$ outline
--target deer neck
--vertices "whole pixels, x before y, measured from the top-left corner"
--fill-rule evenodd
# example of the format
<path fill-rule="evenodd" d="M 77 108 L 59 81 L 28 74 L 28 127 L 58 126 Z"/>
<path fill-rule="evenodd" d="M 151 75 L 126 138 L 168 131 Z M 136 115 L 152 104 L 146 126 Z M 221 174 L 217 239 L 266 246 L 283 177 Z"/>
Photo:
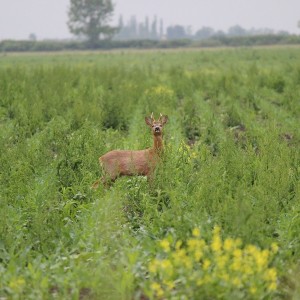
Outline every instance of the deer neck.
<path fill-rule="evenodd" d="M 160 153 L 163 151 L 163 140 L 162 135 L 154 135 L 153 138 L 153 147 L 155 152 L 159 154 Z"/>

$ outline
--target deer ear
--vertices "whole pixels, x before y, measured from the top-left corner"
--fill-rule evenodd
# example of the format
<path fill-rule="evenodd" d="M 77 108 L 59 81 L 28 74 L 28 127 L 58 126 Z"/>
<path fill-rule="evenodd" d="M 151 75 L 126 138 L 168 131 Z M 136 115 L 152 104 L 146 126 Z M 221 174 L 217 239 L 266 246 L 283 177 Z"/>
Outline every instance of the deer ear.
<path fill-rule="evenodd" d="M 145 121 L 147 125 L 151 127 L 152 125 L 152 118 L 150 117 L 145 117 Z"/>
<path fill-rule="evenodd" d="M 163 126 L 164 125 L 168 122 L 168 116 L 166 115 L 161 115 L 160 119 Z"/>

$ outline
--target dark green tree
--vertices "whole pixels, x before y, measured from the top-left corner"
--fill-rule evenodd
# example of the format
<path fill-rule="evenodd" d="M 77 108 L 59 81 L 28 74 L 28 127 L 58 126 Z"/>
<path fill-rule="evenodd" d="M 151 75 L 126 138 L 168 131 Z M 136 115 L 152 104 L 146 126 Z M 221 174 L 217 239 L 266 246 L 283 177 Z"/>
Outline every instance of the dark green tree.
<path fill-rule="evenodd" d="M 239 25 L 237 25 L 230 27 L 228 30 L 228 35 L 231 36 L 245 36 L 247 33 L 247 31 Z"/>
<path fill-rule="evenodd" d="M 150 35 L 151 39 L 157 39 L 157 17 L 155 16 L 152 22 L 151 29 L 151 33 Z"/>
<path fill-rule="evenodd" d="M 163 19 L 160 19 L 159 36 L 160 39 L 163 39 L 164 34 L 164 30 Z"/>
<path fill-rule="evenodd" d="M 203 27 L 197 31 L 195 35 L 195 38 L 198 39 L 207 39 L 214 35 L 214 29 L 209 27 Z"/>
<path fill-rule="evenodd" d="M 91 44 L 95 44 L 101 39 L 107 38 L 111 38 L 116 33 L 117 29 L 113 27 L 109 26 L 109 22 L 113 13 L 114 6 L 111 0 L 70 0 L 70 5 L 68 13 L 69 20 L 68 25 L 70 32 L 80 37 L 86 37 Z"/>
<path fill-rule="evenodd" d="M 167 27 L 167 37 L 169 40 L 182 39 L 183 39 L 187 37 L 184 26 L 179 25 L 174 25 L 176 26 L 171 26 Z"/>

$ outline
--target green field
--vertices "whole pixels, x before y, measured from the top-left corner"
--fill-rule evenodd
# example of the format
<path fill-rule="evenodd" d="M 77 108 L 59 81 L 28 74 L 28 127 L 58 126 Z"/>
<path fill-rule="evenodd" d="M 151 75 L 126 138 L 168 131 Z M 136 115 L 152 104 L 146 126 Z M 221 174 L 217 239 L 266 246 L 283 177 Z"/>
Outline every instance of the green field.
<path fill-rule="evenodd" d="M 0 56 L 0 299 L 300 299 L 300 53 L 299 48 L 239 48 L 214 50 L 139 51 L 44 54 L 13 54 Z M 152 145 L 151 133 L 144 120 L 151 112 L 167 114 L 170 119 L 164 130 L 165 152 L 151 185 L 144 177 L 121 177 L 109 188 L 100 187 L 95 192 L 90 187 L 101 175 L 97 157 L 112 149 L 144 149 Z"/>

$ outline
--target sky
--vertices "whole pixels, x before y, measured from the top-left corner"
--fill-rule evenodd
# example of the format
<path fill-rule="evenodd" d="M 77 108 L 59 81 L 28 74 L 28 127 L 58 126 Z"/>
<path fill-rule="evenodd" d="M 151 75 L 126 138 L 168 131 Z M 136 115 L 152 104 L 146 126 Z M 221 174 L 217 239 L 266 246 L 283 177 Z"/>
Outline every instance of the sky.
<path fill-rule="evenodd" d="M 270 28 L 276 31 L 283 30 L 295 33 L 300 34 L 300 28 L 297 27 L 297 23 L 300 19 L 300 0 L 112 0 L 115 5 L 115 10 L 111 24 L 117 25 L 119 17 L 122 13 L 125 23 L 131 16 L 136 15 L 138 21 L 143 21 L 147 15 L 150 20 L 155 16 L 164 20 L 164 27 L 178 24 L 186 27 L 190 26 L 194 33 L 203 26 L 208 26 L 218 30 L 227 31 L 230 26 L 239 25 L 246 29 L 257 28 Z M 35 34 L 39 40 L 46 39 L 67 39 L 72 37 L 67 26 L 68 15 L 67 14 L 70 0 L 0 0 L 0 40 L 9 39 L 27 39 L 31 33 Z"/>

